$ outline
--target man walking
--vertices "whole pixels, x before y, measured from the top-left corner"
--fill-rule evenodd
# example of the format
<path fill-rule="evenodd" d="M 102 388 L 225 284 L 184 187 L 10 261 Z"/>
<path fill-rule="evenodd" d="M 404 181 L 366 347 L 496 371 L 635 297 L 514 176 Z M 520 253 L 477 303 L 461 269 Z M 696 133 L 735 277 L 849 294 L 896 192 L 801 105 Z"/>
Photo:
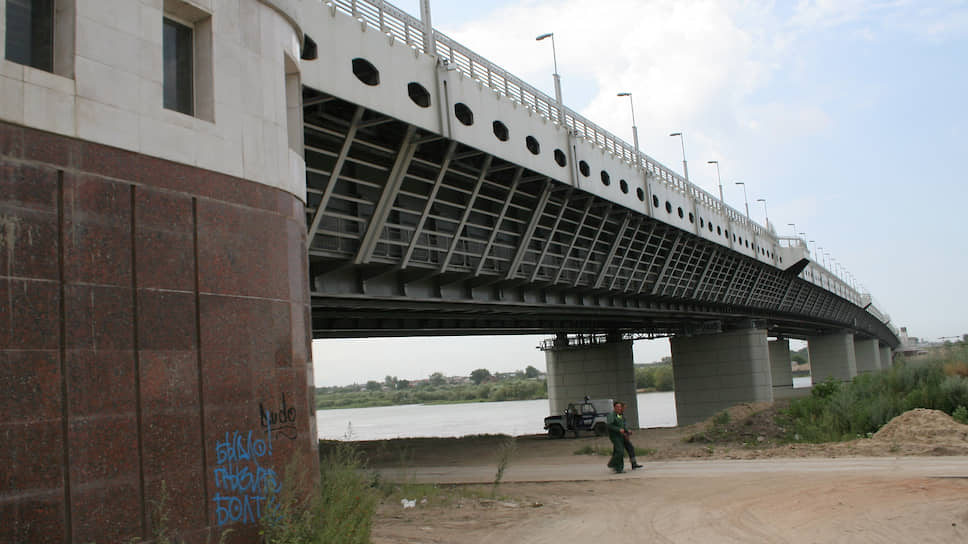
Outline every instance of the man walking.
<path fill-rule="evenodd" d="M 624 473 L 624 455 L 626 451 L 628 452 L 632 468 L 636 469 L 642 466 L 636 462 L 635 450 L 629 439 L 630 434 L 624 414 L 625 404 L 617 400 L 613 405 L 613 410 L 606 418 L 609 438 L 613 446 L 613 450 L 611 458 L 607 466 L 617 473 Z"/>

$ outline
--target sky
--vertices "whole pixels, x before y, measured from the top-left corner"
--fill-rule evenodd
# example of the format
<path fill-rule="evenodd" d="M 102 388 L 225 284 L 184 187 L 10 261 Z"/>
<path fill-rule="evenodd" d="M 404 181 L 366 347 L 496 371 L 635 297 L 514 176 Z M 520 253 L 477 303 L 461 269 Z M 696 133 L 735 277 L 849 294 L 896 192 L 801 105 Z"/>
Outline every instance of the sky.
<path fill-rule="evenodd" d="M 435 28 L 553 96 L 551 42 L 534 40 L 537 35 L 553 31 L 564 104 L 631 143 L 630 103 L 617 92 L 632 92 L 641 150 L 681 174 L 682 146 L 668 134 L 682 131 L 690 181 L 718 195 L 717 171 L 707 160 L 719 160 L 726 203 L 744 211 L 743 181 L 747 187 L 751 218 L 764 225 L 768 218 L 780 236 L 804 232 L 812 251 L 822 250 L 852 275 L 896 325 L 925 340 L 968 334 L 968 242 L 968 190 L 964 173 L 968 158 L 968 1 L 864 0 L 735 1 L 649 0 L 502 0 L 487 2 L 436 0 L 430 5 Z M 416 380 L 436 371 L 464 376 L 477 367 L 506 372 L 532 365 L 544 370 L 544 354 L 534 348 L 543 337 L 513 336 L 313 341 L 316 385 L 342 385 L 392 375 Z M 635 362 L 651 362 L 669 354 L 668 340 L 636 341 Z M 419 0 L 398 0 L 395 5 L 419 17 Z"/>

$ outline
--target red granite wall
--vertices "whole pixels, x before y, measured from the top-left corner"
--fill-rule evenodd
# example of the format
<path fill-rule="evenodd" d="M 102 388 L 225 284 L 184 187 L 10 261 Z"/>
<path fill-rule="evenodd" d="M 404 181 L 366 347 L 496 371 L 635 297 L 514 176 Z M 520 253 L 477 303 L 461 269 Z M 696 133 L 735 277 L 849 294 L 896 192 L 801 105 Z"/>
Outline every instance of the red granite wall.
<path fill-rule="evenodd" d="M 114 542 L 153 537 L 156 506 L 166 494 L 169 527 L 191 542 L 202 542 L 229 527 L 236 529 L 233 540 L 249 541 L 265 507 L 255 486 L 283 473 L 289 462 L 318 475 L 310 347 L 305 215 L 302 203 L 290 194 L 252 182 L 96 144 L 0 123 L 0 392 L 0 542 Z"/>

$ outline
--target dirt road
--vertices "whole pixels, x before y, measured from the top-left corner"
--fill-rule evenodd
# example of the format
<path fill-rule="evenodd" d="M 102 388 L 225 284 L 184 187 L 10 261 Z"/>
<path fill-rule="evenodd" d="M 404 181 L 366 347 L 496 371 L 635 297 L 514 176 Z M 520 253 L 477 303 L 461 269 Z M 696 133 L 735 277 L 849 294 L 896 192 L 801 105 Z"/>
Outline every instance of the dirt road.
<path fill-rule="evenodd" d="M 385 504 L 374 528 L 373 543 L 509 543 L 556 544 L 610 541 L 623 542 L 727 543 L 734 542 L 806 543 L 851 542 L 968 542 L 968 457 L 716 460 L 648 462 L 644 469 L 615 475 L 605 470 L 603 458 L 575 458 L 576 464 L 524 464 L 507 469 L 505 482 L 529 482 L 502 484 L 498 493 L 504 500 L 469 498 L 442 505 L 404 509 L 400 504 Z M 417 481 L 492 482 L 494 466 L 426 467 L 412 469 L 407 477 Z"/>
<path fill-rule="evenodd" d="M 567 544 L 612 542 L 725 543 L 932 543 L 968 542 L 968 428 L 940 412 L 916 409 L 897 417 L 871 437 L 846 442 L 822 444 L 773 443 L 773 417 L 756 417 L 761 407 L 750 405 L 731 408 L 735 441 L 711 442 L 696 437 L 722 435 L 708 422 L 685 428 L 641 430 L 632 435 L 635 445 L 649 448 L 649 455 L 639 456 L 645 468 L 617 475 L 607 471 L 605 455 L 576 455 L 586 450 L 610 451 L 606 438 L 552 440 L 542 436 L 517 437 L 512 458 L 495 493 L 496 458 L 510 439 L 499 437 L 470 437 L 458 439 L 413 439 L 361 445 L 383 481 L 460 485 L 441 492 L 439 487 L 412 485 L 414 508 L 403 508 L 398 499 L 383 501 L 373 526 L 374 544 L 431 543 Z M 419 493 L 430 495 L 425 503 Z"/>

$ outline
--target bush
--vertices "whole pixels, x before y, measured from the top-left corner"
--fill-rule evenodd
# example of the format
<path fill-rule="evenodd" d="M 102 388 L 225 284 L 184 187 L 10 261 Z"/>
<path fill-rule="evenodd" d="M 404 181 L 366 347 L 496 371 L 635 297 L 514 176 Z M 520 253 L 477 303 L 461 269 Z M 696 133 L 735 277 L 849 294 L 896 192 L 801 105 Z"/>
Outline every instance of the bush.
<path fill-rule="evenodd" d="M 951 372 L 952 365 L 941 359 L 931 359 L 917 364 L 900 361 L 889 369 L 878 373 L 862 374 L 849 383 L 839 383 L 831 379 L 815 385 L 809 397 L 792 401 L 780 417 L 795 439 L 811 442 L 837 441 L 871 434 L 900 413 L 916 408 L 938 409 L 953 415 L 958 408 L 968 406 L 968 380 L 957 372 Z M 968 418 L 968 407 L 963 414 Z"/>
<path fill-rule="evenodd" d="M 361 454 L 351 443 L 340 443 L 320 460 L 320 484 L 318 494 L 308 497 L 300 497 L 298 490 L 305 487 L 301 478 L 292 467 L 287 472 L 281 493 L 269 495 L 266 502 L 274 509 L 261 518 L 262 535 L 266 544 L 364 544 L 369 542 L 373 516 L 376 508 L 377 496 L 362 468 Z"/>

